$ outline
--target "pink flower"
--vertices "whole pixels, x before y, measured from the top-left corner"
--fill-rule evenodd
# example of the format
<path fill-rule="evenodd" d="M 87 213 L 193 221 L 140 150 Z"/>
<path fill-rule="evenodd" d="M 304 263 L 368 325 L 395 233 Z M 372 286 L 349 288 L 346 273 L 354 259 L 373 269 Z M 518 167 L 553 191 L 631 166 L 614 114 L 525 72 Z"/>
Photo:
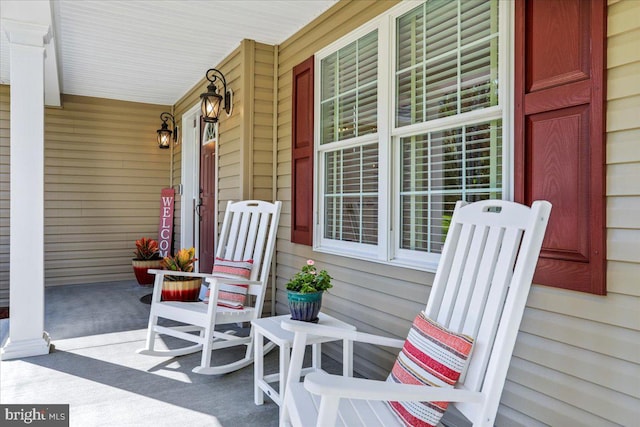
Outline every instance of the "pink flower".
<path fill-rule="evenodd" d="M 312 266 L 316 263 L 312 260 L 310 259 L 308 260 L 307 261 L 307 265 Z"/>

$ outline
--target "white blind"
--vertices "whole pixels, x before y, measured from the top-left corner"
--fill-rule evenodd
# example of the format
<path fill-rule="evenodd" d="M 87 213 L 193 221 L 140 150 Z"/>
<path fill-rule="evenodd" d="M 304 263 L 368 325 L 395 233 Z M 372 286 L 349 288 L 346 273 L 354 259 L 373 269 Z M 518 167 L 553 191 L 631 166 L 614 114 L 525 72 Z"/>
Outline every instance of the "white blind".
<path fill-rule="evenodd" d="M 400 127 L 416 123 L 420 123 L 481 108 L 497 105 L 498 59 L 498 11 L 497 2 L 482 0 L 431 0 L 399 17 L 396 23 L 396 126 Z"/>
<path fill-rule="evenodd" d="M 498 73 L 499 36 L 498 14 L 509 11 L 499 0 L 427 0 L 416 7 L 412 4 L 393 9 L 374 24 L 379 29 L 362 36 L 361 30 L 340 41 L 333 50 L 319 52 L 319 94 L 316 99 L 320 120 L 316 152 L 319 165 L 317 187 L 319 204 L 317 241 L 319 249 L 352 256 L 363 256 L 422 267 L 426 258 L 430 264 L 441 251 L 455 204 L 459 200 L 473 201 L 491 198 L 501 198 L 507 173 L 503 173 L 503 100 L 497 95 L 501 77 Z M 382 207 L 379 198 L 389 204 L 390 217 L 377 218 Z M 375 248 L 386 243 L 394 244 L 394 248 Z M 385 52 L 386 46 L 393 46 L 390 57 Z M 384 111 L 389 117 L 378 117 L 378 111 Z M 386 124 L 380 129 L 376 128 L 378 123 Z"/>
<path fill-rule="evenodd" d="M 401 210 L 401 248 L 412 250 L 440 253 L 456 201 L 463 200 L 471 202 L 485 199 L 502 197 L 502 124 L 500 119 L 464 126 L 400 138 L 401 173 L 400 206 Z"/>
<path fill-rule="evenodd" d="M 321 144 L 339 141 L 377 132 L 377 80 L 378 32 L 375 30 L 321 60 Z"/>
<path fill-rule="evenodd" d="M 325 153 L 324 190 L 324 237 L 330 239 L 369 244 L 377 244 L 378 236 L 378 147 L 376 143 L 361 146 L 348 148 Z"/>

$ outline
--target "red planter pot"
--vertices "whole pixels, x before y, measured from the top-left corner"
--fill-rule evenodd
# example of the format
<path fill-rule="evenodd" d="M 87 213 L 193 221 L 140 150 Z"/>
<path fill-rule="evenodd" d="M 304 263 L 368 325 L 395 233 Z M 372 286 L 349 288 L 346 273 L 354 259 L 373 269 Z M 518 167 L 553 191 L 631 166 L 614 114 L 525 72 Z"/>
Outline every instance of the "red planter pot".
<path fill-rule="evenodd" d="M 143 286 L 148 286 L 154 284 L 155 275 L 147 273 L 148 269 L 162 269 L 161 259 L 153 260 L 139 260 L 133 259 L 132 263 L 135 276 L 139 284 Z"/>
<path fill-rule="evenodd" d="M 186 301 L 190 302 L 197 301 L 202 282 L 202 278 L 194 278 L 194 279 L 179 281 L 170 281 L 166 280 L 163 282 L 162 293 L 162 301 Z"/>

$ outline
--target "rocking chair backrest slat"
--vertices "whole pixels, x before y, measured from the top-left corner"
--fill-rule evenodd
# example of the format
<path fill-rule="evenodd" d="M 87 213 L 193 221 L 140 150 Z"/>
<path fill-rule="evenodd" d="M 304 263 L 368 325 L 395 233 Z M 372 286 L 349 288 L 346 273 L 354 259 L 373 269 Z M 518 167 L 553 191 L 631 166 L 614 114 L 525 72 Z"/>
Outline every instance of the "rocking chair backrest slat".
<path fill-rule="evenodd" d="M 488 200 L 471 204 L 459 202 L 453 215 L 425 314 L 451 329 L 474 337 L 474 346 L 468 368 L 461 378 L 457 387 L 477 391 L 498 390 L 498 399 L 506 376 L 506 372 L 521 319 L 551 207 L 548 202 L 535 202 L 531 208 L 510 202 Z M 478 416 L 478 406 L 455 404 L 471 421 Z M 505 360 L 500 360 L 505 353 L 510 356 Z M 487 406 L 497 405 L 496 401 Z M 500 362 L 507 366 L 498 366 Z"/>
<path fill-rule="evenodd" d="M 246 248 L 245 252 L 243 256 L 244 259 L 253 259 L 254 257 L 253 250 L 250 248 L 255 248 L 257 242 L 265 240 L 259 238 L 259 226 L 261 218 L 268 220 L 269 215 L 252 214 L 251 217 L 248 228 L 247 239 L 245 247 Z"/>
<path fill-rule="evenodd" d="M 456 330 L 464 331 L 465 321 L 474 291 L 473 285 L 477 286 L 482 283 L 477 282 L 479 269 L 481 264 L 483 252 L 485 248 L 487 234 L 489 230 L 488 227 L 478 226 L 474 228 L 471 243 L 467 257 L 464 263 L 463 273 L 458 292 L 458 296 L 454 301 L 452 308 L 451 318 L 449 322 L 449 327 Z"/>
<path fill-rule="evenodd" d="M 273 252 L 281 202 L 270 203 L 252 200 L 239 202 L 228 202 L 217 249 L 216 256 L 227 259 L 238 260 L 252 259 L 254 264 L 249 279 L 262 282 L 262 285 L 253 285 L 249 287 L 248 293 L 257 297 L 262 301 L 268 279 L 269 266 Z M 255 307 L 261 311 L 262 307 Z M 270 255 L 265 257 L 265 253 Z"/>
<path fill-rule="evenodd" d="M 236 232 L 237 232 L 235 240 L 235 248 L 233 256 L 233 259 L 248 259 L 247 255 L 247 251 L 250 250 L 247 244 L 248 243 L 247 238 L 249 225 L 251 216 L 251 212 L 246 212 L 238 213 L 234 213 L 234 218 L 238 216 L 239 222 L 239 226 Z"/>
<path fill-rule="evenodd" d="M 494 276 L 494 271 L 499 255 L 500 247 L 504 232 L 504 229 L 496 227 L 486 229 L 488 230 L 484 251 L 480 256 L 479 269 L 475 280 L 476 286 L 469 292 L 470 298 L 467 310 L 455 311 L 458 313 L 452 322 L 453 327 L 470 336 L 477 336 L 478 321 L 484 309 Z"/>
<path fill-rule="evenodd" d="M 219 243 L 223 245 L 224 251 L 224 258 L 229 259 L 237 260 L 236 249 L 240 242 L 238 242 L 238 237 L 240 230 L 241 215 L 236 215 L 234 211 L 230 209 L 229 213 L 230 219 L 230 229 L 224 233 L 228 239 Z M 227 215 L 225 212 L 225 216 Z"/>
<path fill-rule="evenodd" d="M 474 228 L 473 224 L 461 224 L 460 236 L 455 248 L 451 247 L 454 253 L 453 263 L 449 275 L 441 304 L 435 320 L 444 325 L 449 325 L 452 314 L 458 297 L 458 293 L 462 278 L 472 239 Z"/>

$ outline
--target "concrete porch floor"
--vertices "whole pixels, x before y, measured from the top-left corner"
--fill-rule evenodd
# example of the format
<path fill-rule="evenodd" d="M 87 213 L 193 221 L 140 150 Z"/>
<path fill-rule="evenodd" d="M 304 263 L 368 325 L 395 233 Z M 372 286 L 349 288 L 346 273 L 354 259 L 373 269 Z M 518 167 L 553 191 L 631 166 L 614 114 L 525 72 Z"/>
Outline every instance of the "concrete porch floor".
<path fill-rule="evenodd" d="M 45 293 L 45 329 L 50 335 L 55 348 L 47 355 L 0 362 L 0 402 L 4 404 L 70 404 L 70 426 L 226 426 L 278 426 L 278 406 L 265 396 L 265 405 L 257 406 L 253 403 L 253 365 L 230 374 L 219 376 L 205 376 L 192 373 L 191 369 L 199 364 L 200 353 L 174 358 L 151 357 L 136 354 L 135 350 L 143 347 L 150 306 L 139 301 L 152 291 L 131 281 L 46 288 Z M 215 351 L 221 363 L 233 360 L 243 353 L 241 348 Z M 265 356 L 265 372 L 276 372 L 278 364 L 278 350 Z M 340 365 L 324 356 L 323 362 L 328 371 L 340 373 Z M 8 332 L 8 318 L 0 321 L 0 341 L 4 342 Z M 161 344 L 170 347 L 176 344 L 169 339 L 162 339 Z"/>

